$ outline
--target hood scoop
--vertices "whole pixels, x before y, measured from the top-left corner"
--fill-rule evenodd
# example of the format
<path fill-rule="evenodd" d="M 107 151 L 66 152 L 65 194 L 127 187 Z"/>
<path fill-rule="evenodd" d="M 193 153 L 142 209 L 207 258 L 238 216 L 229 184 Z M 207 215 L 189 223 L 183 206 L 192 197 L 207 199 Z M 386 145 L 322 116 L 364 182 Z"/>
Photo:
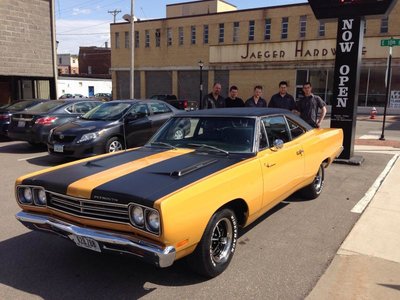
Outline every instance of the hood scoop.
<path fill-rule="evenodd" d="M 168 175 L 172 177 L 181 177 L 198 170 L 215 163 L 219 160 L 216 159 L 212 159 L 204 161 L 203 161 L 199 163 L 183 168 L 179 170 L 175 170 L 171 172 L 161 172 L 158 174 Z"/>

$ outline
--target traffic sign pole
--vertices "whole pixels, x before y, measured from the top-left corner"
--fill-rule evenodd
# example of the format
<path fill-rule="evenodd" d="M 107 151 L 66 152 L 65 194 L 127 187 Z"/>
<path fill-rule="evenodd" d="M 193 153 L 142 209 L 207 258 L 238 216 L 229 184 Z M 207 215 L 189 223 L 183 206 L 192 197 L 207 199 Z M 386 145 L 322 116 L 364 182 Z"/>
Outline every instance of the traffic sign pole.
<path fill-rule="evenodd" d="M 383 120 L 381 138 L 380 136 L 379 140 L 385 140 L 384 133 L 386 120 L 386 116 L 387 108 L 389 100 L 390 95 L 391 83 L 391 71 L 392 51 L 392 46 L 390 46 L 389 49 L 389 56 L 388 63 L 387 76 L 386 95 L 384 110 L 384 116 Z"/>

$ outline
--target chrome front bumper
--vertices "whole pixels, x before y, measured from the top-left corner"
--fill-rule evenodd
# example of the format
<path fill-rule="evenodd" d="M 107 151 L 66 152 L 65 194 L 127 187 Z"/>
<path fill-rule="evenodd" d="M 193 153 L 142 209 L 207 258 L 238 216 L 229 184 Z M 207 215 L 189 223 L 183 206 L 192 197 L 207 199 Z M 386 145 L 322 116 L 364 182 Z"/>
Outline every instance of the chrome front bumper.
<path fill-rule="evenodd" d="M 80 227 L 55 218 L 40 214 L 21 211 L 16 214 L 16 218 L 24 225 L 31 230 L 36 230 L 54 233 L 72 241 L 74 236 L 88 238 L 97 241 L 100 247 L 101 251 L 110 251 L 133 255 L 137 257 L 141 260 L 152 264 L 162 268 L 167 267 L 172 265 L 176 256 L 175 248 L 171 246 L 163 248 L 157 245 L 143 241 L 137 238 L 116 233 L 111 233 L 107 231 L 97 230 Z"/>

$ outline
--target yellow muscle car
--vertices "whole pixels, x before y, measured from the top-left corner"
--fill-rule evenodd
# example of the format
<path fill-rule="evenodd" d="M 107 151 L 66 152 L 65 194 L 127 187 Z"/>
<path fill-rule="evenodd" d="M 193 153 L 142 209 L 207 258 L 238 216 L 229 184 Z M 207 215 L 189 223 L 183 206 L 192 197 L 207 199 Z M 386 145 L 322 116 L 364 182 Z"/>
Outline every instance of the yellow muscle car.
<path fill-rule="evenodd" d="M 74 242 L 77 246 L 100 252 L 108 251 L 129 254 L 160 267 L 169 267 L 174 261 L 186 256 L 191 267 L 197 272 L 208 277 L 215 277 L 224 271 L 230 263 L 236 247 L 239 226 L 246 227 L 270 209 L 299 189 L 302 195 L 309 199 L 317 198 L 323 189 L 324 181 L 324 169 L 341 153 L 343 136 L 342 129 L 314 129 L 291 112 L 278 109 L 258 108 L 227 108 L 179 113 L 167 121 L 144 147 L 93 157 L 44 170 L 18 178 L 16 182 L 16 198 L 22 210 L 15 217 L 30 229 L 54 233 Z"/>

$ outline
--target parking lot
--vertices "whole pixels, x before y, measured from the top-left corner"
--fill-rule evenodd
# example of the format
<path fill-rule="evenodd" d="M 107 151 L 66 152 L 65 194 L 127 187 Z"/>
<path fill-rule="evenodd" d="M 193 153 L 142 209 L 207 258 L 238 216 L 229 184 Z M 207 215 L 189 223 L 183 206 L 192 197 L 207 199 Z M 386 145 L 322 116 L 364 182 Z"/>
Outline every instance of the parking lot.
<path fill-rule="evenodd" d="M 327 170 L 324 192 L 317 200 L 305 201 L 295 195 L 287 199 L 249 228 L 241 231 L 236 253 L 229 268 L 221 276 L 207 281 L 191 272 L 181 260 L 168 269 L 158 269 L 137 261 L 130 257 L 101 254 L 78 248 L 69 242 L 25 229 L 14 217 L 19 210 L 14 198 L 14 181 L 18 176 L 64 162 L 62 159 L 49 157 L 45 148 L 34 148 L 25 143 L 2 140 L 0 144 L 0 156 L 2 191 L 0 198 L 0 266 L 0 295 L 2 299 L 110 299 L 134 299 L 143 297 L 147 299 L 172 298 L 195 299 L 218 298 L 240 298 L 245 297 L 261 299 L 301 299 L 307 296 L 330 263 L 339 247 L 360 215 L 349 212 L 362 197 L 382 171 L 392 156 L 388 154 L 364 153 L 365 162 L 360 166 L 334 164 Z M 378 130 L 377 124 L 367 121 L 358 123 L 361 129 L 357 134 L 357 138 Z M 394 136 L 397 131 L 388 129 L 387 137 Z"/>

